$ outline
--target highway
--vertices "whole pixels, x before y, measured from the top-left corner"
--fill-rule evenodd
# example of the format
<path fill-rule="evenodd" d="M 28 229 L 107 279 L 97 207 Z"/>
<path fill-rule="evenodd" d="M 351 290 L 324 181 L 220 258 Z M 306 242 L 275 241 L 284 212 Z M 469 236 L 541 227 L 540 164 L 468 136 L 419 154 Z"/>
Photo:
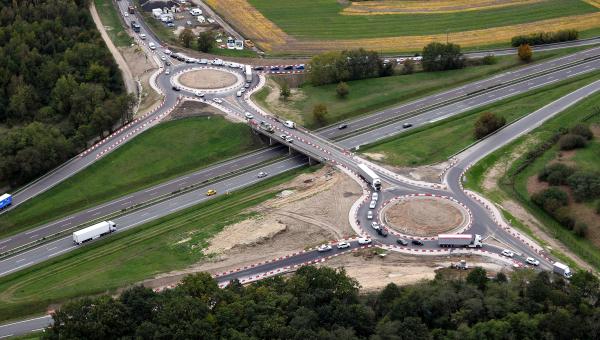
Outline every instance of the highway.
<path fill-rule="evenodd" d="M 368 163 L 348 150 L 403 131 L 402 123 L 410 122 L 416 127 L 568 78 L 598 70 L 600 66 L 600 48 L 594 48 L 561 58 L 526 67 L 519 71 L 506 72 L 496 76 L 350 121 L 346 130 L 339 130 L 335 126 L 321 130 L 316 134 L 302 128 L 289 129 L 271 115 L 260 111 L 246 99 L 234 97 L 232 90 L 206 95 L 205 100 L 209 102 L 216 97 L 225 99 L 222 107 L 241 118 L 245 110 L 253 113 L 255 122 L 266 121 L 275 128 L 275 133 L 270 133 L 254 128 L 274 140 L 304 154 L 285 158 L 263 166 L 256 166 L 285 153 L 285 148 L 267 149 L 237 158 L 107 203 L 0 241 L 0 251 L 10 250 L 42 237 L 52 235 L 76 225 L 146 201 L 152 197 L 175 191 L 192 184 L 201 183 L 232 172 L 252 167 L 252 171 L 239 173 L 207 185 L 196 185 L 193 190 L 113 219 L 118 224 L 118 233 L 209 199 L 204 193 L 209 188 L 223 194 L 261 181 L 255 174 L 263 170 L 272 176 L 307 164 L 305 155 L 355 172 L 358 163 Z M 469 166 L 491 152 L 534 128 L 571 105 L 600 90 L 599 80 L 566 96 L 512 124 L 457 156 L 458 162 L 446 174 L 444 182 L 449 186 L 445 189 L 417 185 L 380 172 L 387 185 L 379 202 L 398 196 L 414 193 L 448 195 L 467 205 L 473 216 L 473 224 L 469 232 L 493 237 L 518 253 L 516 260 L 521 261 L 529 255 L 540 260 L 544 269 L 550 268 L 551 260 L 544 257 L 510 233 L 497 225 L 486 208 L 463 191 L 460 183 L 463 171 Z M 69 235 L 0 261 L 0 276 L 6 275 L 76 248 Z M 166 103 L 162 108 L 106 142 L 108 146 L 129 133 L 131 137 L 157 123 L 158 117 L 178 102 L 180 95 L 194 96 L 186 90 L 176 93 L 171 90 L 174 74 L 199 65 L 172 65 L 173 75 L 169 76 L 162 73 L 157 77 L 157 85 L 166 92 Z M 85 167 L 114 148 L 99 148 L 75 159 L 17 194 L 18 203 L 43 191 Z M 321 253 L 313 250 L 279 261 L 272 262 L 217 278 L 222 283 L 234 278 L 243 279 L 313 261 L 341 252 L 334 248 L 331 252 Z M 0 337 L 38 329 L 50 320 L 43 317 L 0 326 Z M 377 245 L 395 245 L 396 238 L 390 234 L 386 239 L 376 234 L 365 217 L 367 205 L 360 208 L 358 222 Z M 437 241 L 425 241 L 421 249 L 438 250 Z M 482 249 L 498 255 L 502 248 L 486 245 Z M 285 142 L 280 135 L 289 135 L 294 143 Z M 255 90 L 260 83 L 256 80 L 252 84 Z"/>

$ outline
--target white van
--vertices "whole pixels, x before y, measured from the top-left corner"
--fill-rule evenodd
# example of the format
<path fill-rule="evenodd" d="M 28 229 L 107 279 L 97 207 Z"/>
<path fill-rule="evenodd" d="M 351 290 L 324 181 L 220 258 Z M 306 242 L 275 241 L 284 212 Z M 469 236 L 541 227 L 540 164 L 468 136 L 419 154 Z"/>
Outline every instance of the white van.
<path fill-rule="evenodd" d="M 202 10 L 198 8 L 194 8 L 190 9 L 189 13 L 193 16 L 197 16 L 202 15 Z"/>
<path fill-rule="evenodd" d="M 284 123 L 285 126 L 290 129 L 294 129 L 295 127 L 295 123 L 292 121 L 288 120 L 287 119 Z"/>
<path fill-rule="evenodd" d="M 156 44 L 155 46 L 154 42 L 149 42 L 149 43 L 148 45 L 150 49 L 155 50 L 156 48 Z"/>
<path fill-rule="evenodd" d="M 237 97 L 241 97 L 242 95 L 242 91 L 237 91 L 236 95 Z"/>

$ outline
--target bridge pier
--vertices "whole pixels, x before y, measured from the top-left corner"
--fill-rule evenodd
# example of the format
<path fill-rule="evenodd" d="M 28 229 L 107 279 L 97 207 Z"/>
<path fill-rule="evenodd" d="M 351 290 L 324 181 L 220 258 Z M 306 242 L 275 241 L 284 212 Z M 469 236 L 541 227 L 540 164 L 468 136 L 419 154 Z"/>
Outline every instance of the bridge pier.
<path fill-rule="evenodd" d="M 311 166 L 315 165 L 319 163 L 318 161 L 309 156 L 308 158 L 309 166 Z"/>
<path fill-rule="evenodd" d="M 269 139 L 269 146 L 271 146 L 277 143 L 277 141 L 274 141 L 270 136 Z"/>

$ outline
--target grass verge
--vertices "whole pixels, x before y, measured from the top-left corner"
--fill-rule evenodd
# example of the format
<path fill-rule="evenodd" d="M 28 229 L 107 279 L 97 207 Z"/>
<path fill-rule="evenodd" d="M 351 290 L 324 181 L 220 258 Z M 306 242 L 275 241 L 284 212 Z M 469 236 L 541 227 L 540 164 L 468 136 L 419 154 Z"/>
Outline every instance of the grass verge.
<path fill-rule="evenodd" d="M 210 116 L 181 119 L 163 123 L 145 132 L 93 164 L 49 190 L 35 197 L 0 217 L 0 236 L 3 237 L 101 203 L 120 196 L 146 188 L 167 180 L 204 167 L 216 162 L 259 148 L 262 144 L 246 125 L 241 123 L 232 123 L 219 116 Z"/>
<path fill-rule="evenodd" d="M 201 251 L 207 244 L 207 240 L 228 225 L 252 216 L 245 209 L 256 205 L 276 195 L 275 187 L 290 180 L 298 174 L 317 169 L 313 167 L 294 170 L 268 179 L 250 187 L 222 196 L 217 197 L 206 202 L 121 233 L 110 236 L 60 256 L 5 277 L 0 278 L 0 320 L 9 320 L 44 312 L 49 305 L 63 303 L 70 299 L 100 293 L 115 293 L 118 288 L 132 284 L 161 273 L 184 268 L 206 257 Z"/>
<path fill-rule="evenodd" d="M 516 120 L 577 89 L 598 79 L 599 71 L 588 74 L 547 86 L 513 97 L 431 124 L 420 127 L 399 136 L 389 138 L 361 148 L 362 153 L 376 153 L 386 156 L 380 161 L 395 166 L 417 166 L 435 163 L 446 160 L 452 155 L 474 142 L 473 127 L 480 113 L 489 111 L 506 118 L 507 124 Z"/>
<path fill-rule="evenodd" d="M 104 26 L 107 33 L 114 44 L 118 47 L 128 47 L 134 40 L 128 35 L 123 26 L 123 23 L 120 18 L 120 14 L 116 9 L 111 0 L 94 0 L 94 3 L 101 21 Z"/>
<path fill-rule="evenodd" d="M 408 75 L 400 75 L 388 77 L 367 79 L 348 82 L 350 93 L 346 98 L 342 99 L 337 96 L 336 91 L 337 84 L 318 86 L 307 84 L 299 88 L 295 94 L 286 101 L 280 100 L 276 103 L 270 103 L 265 100 L 271 91 L 267 86 L 253 95 L 266 109 L 283 117 L 294 120 L 307 127 L 312 128 L 318 127 L 312 116 L 312 108 L 319 103 L 325 103 L 328 109 L 327 120 L 330 124 L 343 120 L 366 114 L 445 90 L 488 77 L 510 69 L 517 69 L 523 65 L 515 56 L 497 57 L 497 63 L 493 65 L 473 66 L 464 69 L 439 72 L 420 72 Z M 550 51 L 537 53 L 535 57 L 536 62 L 569 54 L 590 47 L 578 47 L 561 50 Z"/>
<path fill-rule="evenodd" d="M 534 204 L 530 202 L 526 187 L 527 179 L 538 171 L 557 150 L 551 149 L 515 177 L 513 172 L 523 159 L 521 158 L 511 162 L 508 169 L 497 183 L 499 190 L 494 190 L 494 194 L 489 196 L 493 201 L 500 204 L 506 199 L 512 199 L 516 201 L 538 220 L 547 233 L 561 242 L 582 259 L 592 265 L 596 270 L 600 270 L 600 253 L 598 249 L 593 243 L 586 239 L 578 237 L 558 224 L 555 220 Z M 571 107 L 526 135 L 490 154 L 471 168 L 466 174 L 465 187 L 482 193 L 487 196 L 490 191 L 484 188 L 483 184 L 487 170 L 516 153 L 519 148 L 529 149 L 534 144 L 539 143 L 545 140 L 561 127 L 569 127 L 587 118 L 592 110 L 597 106 L 600 99 L 600 95 L 596 94 Z M 553 251 L 558 258 L 573 263 L 564 256 Z M 596 116 L 592 121 L 600 122 L 600 117 Z"/>

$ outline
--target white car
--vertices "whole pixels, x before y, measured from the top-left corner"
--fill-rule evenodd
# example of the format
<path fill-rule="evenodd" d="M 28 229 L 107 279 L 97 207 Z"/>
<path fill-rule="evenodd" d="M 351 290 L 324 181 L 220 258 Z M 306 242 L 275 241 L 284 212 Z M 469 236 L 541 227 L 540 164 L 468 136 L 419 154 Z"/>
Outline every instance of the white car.
<path fill-rule="evenodd" d="M 331 245 L 327 244 L 324 244 L 322 245 L 317 248 L 318 252 L 326 252 L 332 250 L 332 249 Z"/>
<path fill-rule="evenodd" d="M 156 44 L 155 46 L 154 42 L 150 42 L 148 45 L 151 50 L 155 50 L 156 48 Z"/>
<path fill-rule="evenodd" d="M 501 255 L 512 258 L 514 255 L 514 254 L 511 250 L 505 249 L 501 252 Z"/>
<path fill-rule="evenodd" d="M 367 213 L 367 219 L 369 220 L 373 219 L 373 211 L 371 210 L 370 209 Z"/>
<path fill-rule="evenodd" d="M 219 98 L 213 98 L 213 101 L 217 103 L 223 103 L 223 100 Z"/>
<path fill-rule="evenodd" d="M 171 55 L 172 53 L 173 52 L 168 49 L 165 49 L 164 52 L 166 55 Z"/>
<path fill-rule="evenodd" d="M 247 119 L 252 119 L 255 117 L 249 112 L 245 112 L 245 114 L 244 114 Z"/>
<path fill-rule="evenodd" d="M 374 209 L 376 207 L 377 201 L 373 200 L 372 200 L 369 205 L 369 209 Z"/>
<path fill-rule="evenodd" d="M 258 173 L 257 176 L 259 178 L 263 178 L 267 176 L 269 174 L 267 173 L 262 171 Z"/>
<path fill-rule="evenodd" d="M 128 17 L 129 15 L 129 13 L 128 12 L 124 12 L 124 17 Z"/>
<path fill-rule="evenodd" d="M 167 60 L 165 59 L 167 58 L 163 55 L 159 58 L 163 61 Z"/>
<path fill-rule="evenodd" d="M 200 92 L 195 92 L 195 96 L 200 97 L 204 97 L 205 95 L 204 93 Z"/>
<path fill-rule="evenodd" d="M 378 230 L 380 229 L 380 227 L 378 223 L 376 222 L 372 222 L 371 225 L 373 229 Z"/>
<path fill-rule="evenodd" d="M 378 199 L 378 194 L 377 192 L 373 192 L 372 195 L 372 200 L 377 201 Z"/>
<path fill-rule="evenodd" d="M 145 35 L 147 34 L 142 33 L 139 35 L 142 40 L 145 40 L 147 36 Z"/>
<path fill-rule="evenodd" d="M 358 240 L 358 243 L 361 245 L 366 245 L 371 243 L 373 241 L 369 238 L 365 238 L 367 237 L 363 238 L 359 238 Z"/>
<path fill-rule="evenodd" d="M 537 260 L 531 257 L 527 257 L 526 260 L 527 263 L 532 265 L 535 266 L 539 266 L 540 262 Z"/>
<path fill-rule="evenodd" d="M 343 241 L 343 242 L 338 243 L 337 246 L 338 249 L 343 249 L 351 247 L 350 243 L 348 242 Z"/>
<path fill-rule="evenodd" d="M 165 72 L 166 75 L 169 75 L 170 73 L 170 69 L 166 69 Z"/>

